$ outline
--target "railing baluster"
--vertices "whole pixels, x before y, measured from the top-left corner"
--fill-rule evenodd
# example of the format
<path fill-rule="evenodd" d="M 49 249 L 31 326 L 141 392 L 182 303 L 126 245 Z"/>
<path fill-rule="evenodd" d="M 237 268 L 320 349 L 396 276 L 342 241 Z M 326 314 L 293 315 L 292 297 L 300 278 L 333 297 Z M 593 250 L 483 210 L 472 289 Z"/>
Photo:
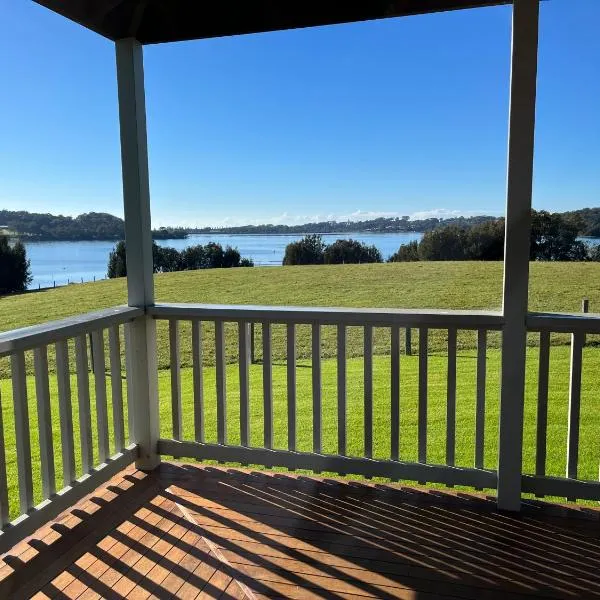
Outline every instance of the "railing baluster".
<path fill-rule="evenodd" d="M 56 492 L 54 458 L 49 382 L 48 367 L 47 346 L 44 345 L 34 349 L 34 366 L 36 390 L 38 425 L 40 452 L 42 491 L 43 499 L 48 498 Z"/>
<path fill-rule="evenodd" d="M 322 449 L 321 416 L 322 409 L 321 392 L 321 333 L 320 324 L 313 322 L 312 329 L 312 399 L 313 421 L 313 452 L 320 454 Z"/>
<path fill-rule="evenodd" d="M 273 447 L 273 394 L 272 371 L 272 353 L 271 324 L 267 322 L 262 322 L 263 361 L 263 388 L 264 410 L 264 447 L 269 449 Z"/>
<path fill-rule="evenodd" d="M 239 377 L 240 399 L 240 440 L 242 446 L 249 446 L 250 417 L 249 404 L 249 358 L 250 354 L 249 337 L 249 323 L 240 321 L 238 325 L 239 349 Z"/>
<path fill-rule="evenodd" d="M 476 395 L 476 413 L 475 436 L 475 468 L 483 469 L 484 465 L 485 420 L 486 377 L 487 332 L 483 329 L 478 330 L 477 345 Z"/>
<path fill-rule="evenodd" d="M 172 434 L 174 439 L 178 440 L 182 440 L 182 411 L 181 388 L 179 328 L 179 321 L 172 319 L 169 323 L 170 364 L 171 392 L 172 424 Z"/>
<path fill-rule="evenodd" d="M 130 443 L 133 439 L 134 427 L 134 416 L 135 412 L 133 408 L 133 400 L 134 396 L 133 385 L 134 385 L 133 368 L 132 364 L 133 360 L 131 333 L 131 325 L 129 322 L 124 324 L 125 354 L 126 378 L 127 401 L 128 417 L 128 438 Z"/>
<path fill-rule="evenodd" d="M 579 441 L 580 413 L 581 384 L 582 370 L 582 354 L 584 334 L 578 332 L 572 334 L 571 341 L 571 354 L 570 375 L 569 398 L 568 425 L 567 468 L 566 477 L 577 480 Z"/>
<path fill-rule="evenodd" d="M 447 396 L 446 441 L 446 464 L 450 466 L 455 466 L 456 434 L 456 364 L 457 342 L 457 330 L 451 327 L 448 331 L 448 336 L 447 381 Z"/>
<path fill-rule="evenodd" d="M 217 439 L 219 444 L 227 444 L 226 401 L 226 360 L 225 353 L 224 322 L 221 320 L 215 320 L 215 351 L 216 373 L 217 414 Z"/>
<path fill-rule="evenodd" d="M 538 383 L 537 416 L 536 441 L 536 476 L 545 476 L 546 468 L 546 452 L 548 396 L 549 366 L 550 332 L 546 330 L 540 332 Z"/>
<path fill-rule="evenodd" d="M 191 325 L 192 345 L 192 349 L 194 404 L 194 429 L 195 441 L 202 443 L 205 441 L 204 428 L 204 405 L 203 382 L 203 359 L 202 336 L 202 323 L 198 320 L 192 320 Z"/>
<path fill-rule="evenodd" d="M 104 334 L 103 330 L 97 330 L 92 333 L 92 342 L 95 386 L 96 409 L 99 457 L 100 462 L 105 462 L 109 455 L 109 441 L 108 428 L 107 405 L 104 341 Z"/>
<path fill-rule="evenodd" d="M 346 388 L 346 328 L 344 324 L 337 325 L 337 381 L 338 407 L 338 455 L 346 455 L 347 451 L 347 436 L 346 432 L 347 420 L 347 410 L 346 403 L 347 399 Z"/>
<path fill-rule="evenodd" d="M 288 412 L 287 416 L 288 424 L 288 448 L 291 452 L 296 450 L 296 332 L 294 323 L 288 323 L 287 328 L 287 406 Z"/>
<path fill-rule="evenodd" d="M 26 513 L 33 505 L 33 493 L 30 432 L 26 380 L 25 359 L 23 351 L 19 351 L 11 355 L 11 369 L 15 423 L 15 430 L 20 506 L 20 513 Z"/>
<path fill-rule="evenodd" d="M 364 371 L 364 454 L 366 458 L 371 458 L 373 454 L 373 329 L 371 325 L 364 326 L 364 359 L 363 363 Z"/>
<path fill-rule="evenodd" d="M 116 451 L 120 451 L 125 444 L 123 406 L 123 395 L 121 365 L 120 334 L 118 325 L 114 325 L 109 328 L 110 365 L 111 377 L 111 390 L 113 414 L 113 425 Z"/>
<path fill-rule="evenodd" d="M 4 526 L 10 520 L 8 493 L 5 446 L 4 429 L 2 404 L 0 396 L 0 527 Z"/>
<path fill-rule="evenodd" d="M 75 339 L 75 351 L 77 378 L 78 406 L 82 465 L 82 469 L 84 474 L 90 471 L 93 466 L 93 447 L 91 427 L 89 380 L 86 335 L 82 334 Z M 130 429 L 130 436 L 134 430 Z"/>
<path fill-rule="evenodd" d="M 399 452 L 400 436 L 400 328 L 397 326 L 392 326 L 391 331 L 391 338 L 390 375 L 391 379 L 390 384 L 391 408 L 390 414 L 391 416 L 391 449 L 390 456 L 392 460 L 399 460 L 400 450 Z"/>
<path fill-rule="evenodd" d="M 61 340 L 55 343 L 57 377 L 58 391 L 62 457 L 64 486 L 70 484 L 75 478 L 75 467 L 72 412 L 70 374 L 68 351 L 68 344 L 66 340 Z"/>
<path fill-rule="evenodd" d="M 427 396 L 428 370 L 428 329 L 424 327 L 419 327 L 419 375 L 418 379 L 419 383 L 418 390 L 418 461 L 421 463 L 427 463 L 427 420 L 428 400 Z"/>

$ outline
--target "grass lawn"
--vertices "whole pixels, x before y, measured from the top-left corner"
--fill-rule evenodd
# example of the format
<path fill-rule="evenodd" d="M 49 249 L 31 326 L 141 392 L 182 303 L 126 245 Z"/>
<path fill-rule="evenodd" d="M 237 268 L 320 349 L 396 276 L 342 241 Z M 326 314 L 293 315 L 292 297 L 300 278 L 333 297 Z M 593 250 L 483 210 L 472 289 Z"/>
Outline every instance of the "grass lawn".
<path fill-rule="evenodd" d="M 569 349 L 559 346 L 551 349 L 551 378 L 550 383 L 547 472 L 553 475 L 563 475 L 565 470 L 569 366 Z M 596 375 L 600 367 L 600 351 L 594 348 L 585 348 L 584 363 L 580 452 L 580 478 L 597 479 L 600 450 L 597 442 L 597 427 L 600 417 L 600 397 L 597 393 Z M 475 413 L 475 353 L 462 350 L 457 362 L 457 465 L 473 466 Z M 445 460 L 446 404 L 446 357 L 433 354 L 430 358 L 428 434 L 428 462 L 444 464 Z M 401 404 L 400 443 L 402 460 L 417 460 L 417 391 L 418 357 L 401 358 Z M 374 361 L 374 457 L 389 458 L 390 404 L 389 357 L 377 356 Z M 361 456 L 363 448 L 363 368 L 362 359 L 349 359 L 348 364 L 348 454 Z M 486 417 L 485 467 L 495 469 L 497 462 L 500 352 L 492 348 L 488 353 Z M 323 365 L 323 452 L 336 453 L 337 419 L 336 360 L 324 360 Z M 311 368 L 307 362 L 299 361 L 297 372 L 297 438 L 299 450 L 310 451 L 312 442 Z M 528 371 L 523 464 L 526 472 L 534 471 L 537 382 L 537 349 L 528 350 Z M 16 459 L 10 381 L 0 381 L 7 456 L 7 471 L 10 484 L 11 516 L 18 515 Z M 286 364 L 278 363 L 273 366 L 274 392 L 274 426 L 275 448 L 285 448 L 287 443 L 286 394 Z M 262 365 L 251 365 L 251 445 L 262 445 L 263 412 L 262 407 Z M 229 443 L 239 443 L 239 394 L 237 365 L 230 364 L 227 371 L 227 414 Z M 216 442 L 215 369 L 207 366 L 204 371 L 206 441 Z M 35 494 L 36 500 L 41 500 L 37 422 L 33 376 L 28 381 Z M 161 435 L 169 438 L 171 434 L 170 371 L 162 370 L 159 374 L 161 425 Z M 193 439 L 193 406 L 191 369 L 182 369 L 184 439 Z M 52 409 L 57 487 L 61 488 L 62 476 L 56 382 L 51 376 Z M 76 380 L 73 376 L 73 420 L 77 424 Z M 80 474 L 79 443 L 76 428 L 76 458 Z M 92 422 L 96 441 L 95 412 Z"/>
<path fill-rule="evenodd" d="M 184 302 L 238 304 L 350 306 L 404 308 L 498 309 L 501 301 L 502 263 L 414 263 L 216 270 L 165 274 L 155 277 L 157 302 Z M 0 298 L 0 323 L 7 330 L 126 303 L 126 280 L 114 280 Z M 530 310 L 577 312 L 583 296 L 589 298 L 592 311 L 600 308 L 600 263 L 531 263 Z M 552 335 L 547 470 L 552 476 L 565 474 L 569 365 L 568 336 Z M 597 480 L 600 448 L 596 441 L 600 410 L 597 375 L 600 370 L 600 350 L 595 345 L 597 336 L 589 336 L 584 356 L 579 477 Z M 472 466 L 474 449 L 475 393 L 475 332 L 459 332 L 457 443 L 457 464 Z M 446 381 L 445 332 L 431 332 L 430 344 L 428 461 L 443 464 L 445 455 Z M 389 456 L 389 330 L 376 328 L 374 338 L 374 452 L 377 457 Z M 362 329 L 348 328 L 348 454 L 361 455 L 363 442 Z M 416 460 L 416 418 L 418 357 L 401 357 L 401 459 Z M 298 326 L 298 449 L 310 451 L 312 419 L 310 352 L 310 332 L 307 326 Z M 323 448 L 326 453 L 336 451 L 336 377 L 335 348 L 335 329 L 327 326 L 323 330 Z M 495 468 L 497 460 L 499 354 L 497 334 L 489 334 L 486 429 L 486 467 Z M 273 326 L 275 433 L 275 447 L 284 447 L 287 439 L 286 424 L 285 335 L 283 326 Z M 0 385 L 12 516 L 17 515 L 16 465 L 9 362 L 0 358 Z M 537 349 L 532 335 L 528 356 L 524 460 L 525 472 L 534 472 L 537 377 Z M 228 428 L 230 443 L 238 442 L 237 326 L 227 325 Z M 158 344 L 162 434 L 168 436 L 170 425 L 170 387 L 168 331 L 165 322 L 158 323 Z M 209 322 L 204 337 L 207 442 L 216 440 L 215 380 L 212 364 L 214 342 Z M 182 324 L 181 345 L 184 438 L 192 439 L 191 341 L 187 324 Z M 262 366 L 251 366 L 252 444 L 260 445 L 262 438 Z M 41 498 L 34 379 L 28 376 L 31 432 L 36 500 Z M 61 488 L 61 473 L 56 382 L 51 374 L 57 488 Z M 72 377 L 74 423 L 77 424 L 76 379 Z M 54 371 L 53 348 L 49 348 L 49 370 Z M 32 360 L 28 351 L 27 364 L 31 370 Z M 257 354 L 260 358 L 260 334 Z"/>
<path fill-rule="evenodd" d="M 425 262 L 409 263 L 234 269 L 220 269 L 162 274 L 155 276 L 156 302 L 180 302 L 203 303 L 410 308 L 473 309 L 499 309 L 501 305 L 502 262 Z M 0 298 L 0 321 L 3 331 L 126 303 L 126 280 L 118 279 L 86 284 L 78 284 L 50 290 Z M 600 310 L 600 263 L 531 263 L 530 309 L 536 311 L 578 312 L 583 297 L 589 298 L 591 310 Z M 158 322 L 158 351 L 159 369 L 169 367 L 168 333 L 166 323 Z M 362 356 L 362 330 L 352 327 L 348 333 L 348 356 Z M 285 358 L 285 341 L 284 328 L 273 327 L 273 352 L 276 359 Z M 300 327 L 297 336 L 299 357 L 310 357 L 310 328 Z M 184 323 L 181 338 L 182 367 L 191 366 L 191 337 Z M 323 357 L 335 357 L 335 330 L 326 327 L 323 333 Z M 389 353 L 389 331 L 375 330 L 374 352 L 383 355 Z M 227 327 L 226 351 L 228 360 L 234 362 L 237 355 L 236 327 Z M 443 351 L 446 342 L 443 332 L 431 331 L 429 347 L 433 351 Z M 205 359 L 210 362 L 214 355 L 214 341 L 209 323 L 204 350 Z M 475 348 L 475 336 L 469 332 L 459 335 L 459 348 Z M 0 360 L 0 377 L 9 377 L 8 362 Z M 553 336 L 552 344 L 568 343 L 568 336 Z M 489 347 L 498 347 L 498 335 L 489 334 Z M 260 332 L 257 333 L 257 354 L 260 358 Z M 53 351 L 50 347 L 50 368 L 53 369 Z M 529 343 L 535 344 L 536 336 Z M 32 364 L 28 356 L 28 368 Z"/>

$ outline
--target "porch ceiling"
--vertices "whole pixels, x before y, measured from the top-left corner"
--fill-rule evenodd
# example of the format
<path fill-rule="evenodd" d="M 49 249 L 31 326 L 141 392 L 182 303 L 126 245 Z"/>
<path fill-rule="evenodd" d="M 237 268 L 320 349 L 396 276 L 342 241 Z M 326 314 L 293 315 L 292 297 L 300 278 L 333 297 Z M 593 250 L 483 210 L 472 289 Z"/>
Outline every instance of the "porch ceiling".
<path fill-rule="evenodd" d="M 317 3 L 304 0 L 212 0 L 208 1 L 178 0 L 33 0 L 38 3 L 112 40 L 134 37 L 144 44 L 179 41 L 335 24 L 459 9 L 508 4 L 512 0 L 360 0 L 341 2 L 337 0 L 321 0 Z"/>

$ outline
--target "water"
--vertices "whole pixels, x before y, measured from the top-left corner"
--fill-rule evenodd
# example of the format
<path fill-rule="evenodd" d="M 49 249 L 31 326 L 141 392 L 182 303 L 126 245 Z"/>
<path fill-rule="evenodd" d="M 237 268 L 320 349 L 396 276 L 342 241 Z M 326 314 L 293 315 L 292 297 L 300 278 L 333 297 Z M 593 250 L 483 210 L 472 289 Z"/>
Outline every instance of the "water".
<path fill-rule="evenodd" d="M 26 243 L 27 254 L 31 262 L 33 280 L 30 288 L 59 286 L 72 282 L 78 283 L 106 278 L 108 256 L 116 243 L 103 241 L 86 241 L 66 242 L 32 242 Z M 162 246 L 170 246 L 180 250 L 191 245 L 204 244 L 212 241 L 238 248 L 242 256 L 251 258 L 257 266 L 262 265 L 272 266 L 281 265 L 286 245 L 303 237 L 303 234 L 287 235 L 238 235 L 194 234 L 185 239 L 161 240 L 156 243 Z M 386 259 L 400 247 L 398 246 L 423 237 L 420 233 L 356 233 L 352 234 L 323 234 L 324 241 L 329 244 L 338 239 L 355 239 L 370 245 L 375 245 Z M 580 238 L 588 244 L 600 244 L 600 238 Z"/>
<path fill-rule="evenodd" d="M 102 279 L 106 277 L 108 256 L 116 243 L 108 241 L 64 241 L 62 242 L 29 242 L 25 244 L 28 258 L 30 259 L 33 278 L 30 288 L 58 286 L 73 282 L 77 283 Z M 162 246 L 170 246 L 180 250 L 192 245 L 200 244 L 204 245 L 211 241 L 226 245 L 237 247 L 243 257 L 251 258 L 256 265 L 281 265 L 286 245 L 302 238 L 303 234 L 287 235 L 238 235 L 194 234 L 185 239 L 161 240 L 156 243 Z M 323 235 L 324 241 L 329 244 L 338 239 L 355 239 L 378 248 L 385 259 L 397 250 L 400 245 L 421 238 L 421 233 L 398 233 L 380 234 L 356 233 L 354 234 L 331 234 Z"/>

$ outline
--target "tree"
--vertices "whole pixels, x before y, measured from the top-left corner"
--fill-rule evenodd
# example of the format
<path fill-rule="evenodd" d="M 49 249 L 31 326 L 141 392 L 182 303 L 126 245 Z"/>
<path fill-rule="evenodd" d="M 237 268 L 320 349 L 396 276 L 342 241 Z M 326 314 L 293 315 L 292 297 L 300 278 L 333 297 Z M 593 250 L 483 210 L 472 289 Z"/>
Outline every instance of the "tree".
<path fill-rule="evenodd" d="M 419 244 L 419 259 L 429 261 L 458 261 L 466 259 L 467 235 L 466 230 L 454 225 L 426 232 L 421 240 Z"/>
<path fill-rule="evenodd" d="M 468 260 L 485 260 L 490 261 L 503 260 L 504 254 L 504 219 L 477 224 L 466 231 L 466 237 L 465 258 Z"/>
<path fill-rule="evenodd" d="M 412 262 L 420 260 L 419 255 L 419 244 L 416 240 L 400 246 L 397 252 L 393 254 L 389 257 L 387 262 Z"/>
<path fill-rule="evenodd" d="M 127 275 L 125 241 L 119 241 L 109 255 L 108 270 L 107 274 L 108 278 L 115 278 L 128 276 Z"/>
<path fill-rule="evenodd" d="M 324 251 L 326 246 L 323 241 L 321 235 L 315 234 L 310 234 L 298 241 L 290 243 L 286 247 L 283 261 L 283 265 L 300 265 L 323 264 L 324 260 Z"/>
<path fill-rule="evenodd" d="M 27 259 L 25 246 L 18 241 L 11 248 L 7 236 L 0 236 L 0 295 L 12 293 L 24 292 L 32 280 L 30 265 L 30 261 Z"/>
<path fill-rule="evenodd" d="M 223 253 L 222 263 L 222 267 L 226 268 L 239 267 L 241 258 L 240 254 L 237 248 L 233 248 L 228 245 Z"/>
<path fill-rule="evenodd" d="M 374 245 L 370 246 L 355 240 L 338 239 L 333 244 L 326 246 L 323 255 L 325 264 L 371 263 L 379 263 L 383 262 L 381 253 Z"/>
<path fill-rule="evenodd" d="M 585 260 L 587 253 L 585 244 L 577 239 L 579 231 L 577 222 L 558 213 L 550 213 L 546 211 L 532 211 L 532 221 L 530 251 L 531 260 L 554 261 L 578 261 Z"/>

